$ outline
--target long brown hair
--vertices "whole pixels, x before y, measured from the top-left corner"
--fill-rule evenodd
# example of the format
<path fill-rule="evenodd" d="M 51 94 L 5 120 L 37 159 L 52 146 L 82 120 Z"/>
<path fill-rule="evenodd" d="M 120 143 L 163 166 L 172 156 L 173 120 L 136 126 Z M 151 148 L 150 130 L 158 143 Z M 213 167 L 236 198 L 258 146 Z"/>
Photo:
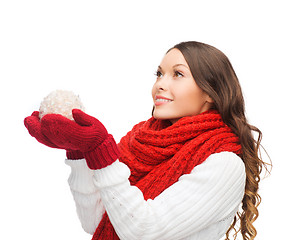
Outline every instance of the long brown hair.
<path fill-rule="evenodd" d="M 245 105 L 241 87 L 235 72 L 229 60 L 226 55 L 216 48 L 200 42 L 191 41 L 189 42 L 183 42 L 172 47 L 180 50 L 189 66 L 192 74 L 198 86 L 210 96 L 214 101 L 214 106 L 220 113 L 224 122 L 238 135 L 242 149 L 241 157 L 245 165 L 246 173 L 246 178 L 245 193 L 242 202 L 242 211 L 237 213 L 232 224 L 226 234 L 226 239 L 228 240 L 230 232 L 233 228 L 236 232 L 234 236 L 236 240 L 237 232 L 241 232 L 244 240 L 254 239 L 257 233 L 253 223 L 258 217 L 258 210 L 257 208 L 261 201 L 258 190 L 262 168 L 267 165 L 261 160 L 260 145 L 262 134 L 258 128 L 249 124 L 245 115 Z M 240 220 L 240 228 L 238 231 L 235 227 L 238 220 Z M 257 133 L 258 137 L 254 140 L 253 132 Z"/>

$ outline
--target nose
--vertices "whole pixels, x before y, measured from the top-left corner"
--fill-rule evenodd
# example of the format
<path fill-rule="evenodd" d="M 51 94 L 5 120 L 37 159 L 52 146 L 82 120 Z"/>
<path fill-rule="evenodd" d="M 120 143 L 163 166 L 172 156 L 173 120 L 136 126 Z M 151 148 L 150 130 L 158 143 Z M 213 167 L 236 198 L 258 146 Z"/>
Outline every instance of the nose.
<path fill-rule="evenodd" d="M 168 80 L 167 78 L 169 77 L 164 76 L 163 77 L 157 80 L 155 86 L 156 90 L 162 91 L 166 91 L 168 88 Z"/>

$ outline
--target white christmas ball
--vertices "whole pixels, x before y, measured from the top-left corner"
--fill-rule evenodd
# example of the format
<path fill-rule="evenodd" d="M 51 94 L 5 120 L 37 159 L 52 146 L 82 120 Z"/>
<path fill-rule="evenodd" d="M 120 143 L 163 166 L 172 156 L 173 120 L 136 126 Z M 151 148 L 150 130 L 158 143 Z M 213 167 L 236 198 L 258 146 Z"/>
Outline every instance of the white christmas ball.
<path fill-rule="evenodd" d="M 83 111 L 85 110 L 83 105 L 78 95 L 75 95 L 72 91 L 60 90 L 55 90 L 46 96 L 43 100 L 40 105 L 39 112 L 39 118 L 41 119 L 44 115 L 49 114 L 60 114 L 68 118 L 69 119 L 73 120 L 72 111 L 72 109 L 79 109 Z"/>

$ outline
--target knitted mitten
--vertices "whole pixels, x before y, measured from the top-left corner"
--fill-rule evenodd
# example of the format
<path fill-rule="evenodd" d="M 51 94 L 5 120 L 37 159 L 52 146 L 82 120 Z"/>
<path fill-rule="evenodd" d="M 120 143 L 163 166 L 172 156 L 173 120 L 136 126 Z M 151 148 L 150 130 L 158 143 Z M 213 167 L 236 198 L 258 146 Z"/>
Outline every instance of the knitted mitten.
<path fill-rule="evenodd" d="M 71 120 L 58 114 L 46 114 L 41 120 L 41 128 L 42 132 L 52 143 L 61 148 L 68 149 L 74 151 L 81 151 L 87 162 L 90 169 L 99 169 L 107 166 L 115 161 L 119 156 L 119 152 L 115 141 L 112 135 L 109 134 L 103 124 L 97 119 L 86 114 L 80 110 L 76 109 L 72 110 L 74 121 Z"/>
<path fill-rule="evenodd" d="M 65 149 L 56 145 L 52 142 L 42 133 L 41 124 L 39 117 L 39 113 L 38 111 L 34 111 L 31 116 L 26 117 L 24 120 L 24 124 L 25 126 L 28 130 L 31 136 L 35 137 L 37 141 L 49 147 L 54 148 L 63 149 Z M 68 159 L 72 159 L 72 160 L 85 158 L 84 157 L 81 151 L 73 150 L 66 150 L 66 154 Z"/>

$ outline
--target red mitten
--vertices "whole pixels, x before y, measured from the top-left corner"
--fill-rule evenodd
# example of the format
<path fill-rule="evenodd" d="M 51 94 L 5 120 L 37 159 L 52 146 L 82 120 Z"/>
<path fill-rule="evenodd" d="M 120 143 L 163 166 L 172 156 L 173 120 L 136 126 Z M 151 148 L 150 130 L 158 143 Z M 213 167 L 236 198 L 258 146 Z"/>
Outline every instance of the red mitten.
<path fill-rule="evenodd" d="M 58 114 L 46 114 L 41 120 L 42 133 L 53 143 L 61 148 L 84 152 L 83 154 L 90 169 L 99 169 L 107 166 L 115 161 L 119 156 L 119 152 L 115 141 L 112 135 L 109 134 L 103 124 L 97 119 L 86 114 L 80 110 L 76 109 L 72 110 L 74 121 L 71 120 Z"/>
<path fill-rule="evenodd" d="M 52 142 L 42 133 L 41 124 L 39 117 L 39 113 L 38 111 L 34 111 L 31 116 L 26 117 L 24 120 L 24 124 L 25 126 L 28 130 L 31 136 L 35 137 L 37 141 L 49 147 L 54 148 L 63 149 L 63 148 L 58 146 Z M 80 151 L 77 151 L 67 150 L 67 155 L 68 159 L 80 159 L 84 158 L 84 157 Z"/>
<path fill-rule="evenodd" d="M 49 147 L 56 148 L 60 148 L 53 143 L 42 133 L 41 129 L 41 125 L 39 117 L 39 113 L 38 111 L 34 111 L 31 116 L 26 117 L 24 120 L 24 124 L 25 126 L 28 130 L 31 136 L 36 138 L 37 141 Z"/>

